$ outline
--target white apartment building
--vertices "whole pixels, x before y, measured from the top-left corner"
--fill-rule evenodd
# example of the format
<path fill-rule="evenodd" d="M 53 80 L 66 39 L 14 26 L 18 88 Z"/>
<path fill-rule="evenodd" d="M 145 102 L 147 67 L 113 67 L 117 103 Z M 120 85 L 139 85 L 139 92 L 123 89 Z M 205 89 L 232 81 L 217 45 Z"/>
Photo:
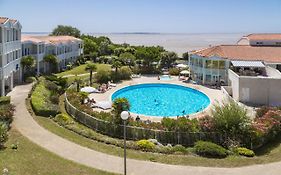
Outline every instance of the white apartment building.
<path fill-rule="evenodd" d="M 43 60 L 44 56 L 51 54 L 56 56 L 58 58 L 59 64 L 59 68 L 61 69 L 65 69 L 67 64 L 76 60 L 83 52 L 83 45 L 82 40 L 71 36 L 37 36 L 23 35 L 21 40 L 22 42 L 22 56 L 26 56 L 30 55 L 34 57 L 36 60 L 36 69 L 38 76 L 40 73 L 44 73 L 48 70 L 47 69 L 46 65 Z"/>
<path fill-rule="evenodd" d="M 231 65 L 231 61 L 261 61 L 266 65 L 281 70 L 281 34 L 252 34 L 242 37 L 237 43 L 237 45 L 220 45 L 211 47 L 193 52 L 192 51 L 189 61 L 189 63 L 192 79 L 201 84 L 212 85 L 219 83 L 223 85 L 228 85 L 228 70 L 232 64 Z"/>
<path fill-rule="evenodd" d="M 11 19 L 4 17 L 0 17 L 0 95 L 3 96 L 14 87 L 14 85 L 21 82 L 22 76 L 22 72 L 20 63 L 21 57 L 21 29 L 22 27 L 18 20 Z"/>

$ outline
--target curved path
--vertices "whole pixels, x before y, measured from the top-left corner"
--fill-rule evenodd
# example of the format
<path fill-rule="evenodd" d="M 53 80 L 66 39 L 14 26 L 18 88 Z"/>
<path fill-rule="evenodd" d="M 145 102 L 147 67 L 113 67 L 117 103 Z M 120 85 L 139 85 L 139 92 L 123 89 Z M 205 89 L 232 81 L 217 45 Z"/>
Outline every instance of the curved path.
<path fill-rule="evenodd" d="M 21 134 L 29 139 L 33 142 L 50 151 L 66 159 L 91 167 L 102 170 L 121 174 L 123 171 L 123 159 L 120 157 L 110 155 L 102 153 L 86 148 L 62 138 L 48 131 L 35 122 L 34 120 L 27 110 L 25 104 L 25 100 L 31 88 L 31 85 L 23 85 L 15 87 L 9 94 L 12 98 L 12 103 L 16 106 L 16 110 L 14 119 L 13 126 L 19 130 Z M 127 166 L 128 174 L 133 175 L 169 175 L 173 174 L 178 175 L 194 174 L 199 175 L 279 175 L 281 170 L 281 162 L 272 163 L 264 165 L 256 165 L 238 168 L 220 168 L 198 167 L 188 166 L 172 165 L 129 159 L 127 159 Z"/>

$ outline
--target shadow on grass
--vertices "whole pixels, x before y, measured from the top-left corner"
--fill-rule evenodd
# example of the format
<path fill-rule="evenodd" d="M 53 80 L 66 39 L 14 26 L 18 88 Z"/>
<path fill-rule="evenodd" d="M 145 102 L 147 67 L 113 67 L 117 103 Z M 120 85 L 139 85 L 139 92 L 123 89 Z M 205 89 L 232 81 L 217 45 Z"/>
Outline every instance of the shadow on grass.
<path fill-rule="evenodd" d="M 257 156 L 261 156 L 265 155 L 269 153 L 274 149 L 280 146 L 281 142 L 281 134 L 279 134 L 276 138 L 268 143 L 262 147 L 256 150 L 255 152 Z"/>

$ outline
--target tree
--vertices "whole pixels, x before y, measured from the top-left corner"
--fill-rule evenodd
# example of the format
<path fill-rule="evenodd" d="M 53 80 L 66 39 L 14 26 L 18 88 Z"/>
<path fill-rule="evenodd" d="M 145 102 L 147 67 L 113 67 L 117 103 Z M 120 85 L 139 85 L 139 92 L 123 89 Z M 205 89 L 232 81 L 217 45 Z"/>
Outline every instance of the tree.
<path fill-rule="evenodd" d="M 183 54 L 183 59 L 187 61 L 189 60 L 189 54 L 190 53 L 186 52 L 184 53 Z"/>
<path fill-rule="evenodd" d="M 114 59 L 111 66 L 113 67 L 111 68 L 115 68 L 115 73 L 117 73 L 119 68 L 123 67 L 122 66 L 121 60 L 120 62 L 118 59 Z"/>
<path fill-rule="evenodd" d="M 123 53 L 127 52 L 125 51 L 127 50 L 123 47 L 118 47 L 114 49 L 114 55 L 119 56 Z"/>
<path fill-rule="evenodd" d="M 142 60 L 143 66 L 145 66 L 147 68 L 151 67 L 151 63 L 154 62 L 160 61 L 159 60 L 160 54 L 163 50 L 163 48 L 159 47 L 146 47 L 142 46 L 142 47 L 137 48 L 136 55 L 136 57 L 138 60 Z"/>
<path fill-rule="evenodd" d="M 48 67 L 51 68 L 51 72 L 56 72 L 58 67 L 58 60 L 56 56 L 51 54 L 44 56 L 43 61 L 47 63 L 48 63 Z"/>
<path fill-rule="evenodd" d="M 78 38 L 80 37 L 80 30 L 77 29 L 77 28 L 70 26 L 63 25 L 59 25 L 54 29 L 53 29 L 52 33 L 50 35 L 54 36 L 58 36 L 65 35 L 72 36 Z"/>
<path fill-rule="evenodd" d="M 92 40 L 88 38 L 84 38 L 83 41 L 84 46 L 83 50 L 85 55 L 88 55 L 94 52 L 98 52 L 98 45 Z"/>
<path fill-rule="evenodd" d="M 76 83 L 76 91 L 79 92 L 80 90 L 80 84 L 82 83 L 82 79 L 76 75 L 75 76 L 74 82 Z"/>
<path fill-rule="evenodd" d="M 90 93 L 84 92 L 79 92 L 79 96 L 80 98 L 81 104 L 84 104 L 85 99 L 87 99 L 89 94 Z"/>
<path fill-rule="evenodd" d="M 113 106 L 113 111 L 115 118 L 115 122 L 116 124 L 120 124 L 122 123 L 122 119 L 121 119 L 120 115 L 122 111 L 129 111 L 130 107 L 130 104 L 127 98 L 117 98 L 113 101 L 112 108 Z"/>
<path fill-rule="evenodd" d="M 86 66 L 85 70 L 90 72 L 90 86 L 92 86 L 92 81 L 93 71 L 96 71 L 97 70 L 97 66 L 96 65 L 92 63 L 88 63 Z"/>
<path fill-rule="evenodd" d="M 165 51 L 167 52 L 162 52 L 160 56 L 161 65 L 162 67 L 166 67 L 170 68 L 171 66 L 176 60 L 178 58 L 176 53 L 174 52 L 169 52 Z"/>
<path fill-rule="evenodd" d="M 99 55 L 111 55 L 113 52 L 112 48 L 110 46 L 110 42 L 108 41 L 104 41 L 100 43 L 99 48 Z"/>
<path fill-rule="evenodd" d="M 128 65 L 131 69 L 131 66 L 134 66 L 135 61 L 136 57 L 131 53 L 127 52 L 120 54 L 119 58 L 120 60 L 123 64 L 124 65 Z"/>
<path fill-rule="evenodd" d="M 25 73 L 26 71 L 28 75 L 30 74 L 31 70 L 34 66 L 35 65 L 35 61 L 34 57 L 30 56 L 24 56 L 26 57 L 22 57 L 21 62 L 21 64 Z"/>

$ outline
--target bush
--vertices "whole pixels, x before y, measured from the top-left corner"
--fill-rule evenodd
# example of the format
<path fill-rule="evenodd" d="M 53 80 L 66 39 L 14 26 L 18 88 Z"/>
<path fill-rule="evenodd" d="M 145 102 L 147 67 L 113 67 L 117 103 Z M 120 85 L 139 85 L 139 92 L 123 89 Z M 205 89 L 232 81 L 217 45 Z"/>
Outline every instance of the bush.
<path fill-rule="evenodd" d="M 237 153 L 237 154 L 248 157 L 254 157 L 255 155 L 254 151 L 251 150 L 243 147 L 239 147 L 236 149 Z"/>
<path fill-rule="evenodd" d="M 172 151 L 175 152 L 187 153 L 188 152 L 186 148 L 184 146 L 180 145 L 174 145 L 176 146 L 172 147 Z"/>
<path fill-rule="evenodd" d="M 142 140 L 137 141 L 137 144 L 138 148 L 146 151 L 150 151 L 154 149 L 156 145 L 153 143 L 147 140 L 144 139 Z"/>
<path fill-rule="evenodd" d="M 217 158 L 225 158 L 228 154 L 226 149 L 214 143 L 210 142 L 203 141 L 200 141 L 196 142 L 194 147 L 195 149 L 196 154 L 197 154 L 204 157 Z"/>
<path fill-rule="evenodd" d="M 130 68 L 128 67 L 123 66 L 123 67 L 120 68 L 119 72 L 120 76 L 120 80 L 127 80 L 131 79 L 132 72 Z"/>
<path fill-rule="evenodd" d="M 233 101 L 228 102 L 230 103 L 225 103 L 222 105 L 215 105 L 213 110 L 212 111 L 214 122 L 214 129 L 218 132 L 222 133 L 223 134 L 227 134 L 228 137 L 233 140 L 243 140 L 243 136 L 244 137 L 250 133 L 250 129 L 251 123 L 250 119 L 247 115 L 247 110 L 240 106 L 235 102 Z"/>
<path fill-rule="evenodd" d="M 14 110 L 14 106 L 11 104 L 6 104 L 4 105 L 0 105 L 0 122 L 4 122 L 8 124 L 8 126 L 11 122 L 12 124 Z"/>
<path fill-rule="evenodd" d="M 172 75 L 178 76 L 180 72 L 181 71 L 177 68 L 170 68 L 169 70 L 169 74 Z"/>
<path fill-rule="evenodd" d="M 0 99 L 0 105 L 5 104 L 10 104 L 11 98 L 10 100 L 10 96 L 1 96 Z"/>
<path fill-rule="evenodd" d="M 0 122 L 0 148 L 3 148 L 5 143 L 8 139 L 8 127 L 6 123 Z"/>
<path fill-rule="evenodd" d="M 55 121 L 61 125 L 62 125 L 65 126 L 63 125 L 73 124 L 74 122 L 72 118 L 66 114 L 58 114 L 54 117 L 54 121 Z"/>
<path fill-rule="evenodd" d="M 36 78 L 32 76 L 30 76 L 26 78 L 25 81 L 27 83 L 31 83 L 36 81 Z"/>
<path fill-rule="evenodd" d="M 52 92 L 48 89 L 45 86 L 45 79 L 41 78 L 39 81 L 39 82 L 34 89 L 31 96 L 31 104 L 35 114 L 48 117 L 51 115 L 55 116 L 58 113 L 59 109 L 57 104 L 52 103 L 51 98 Z"/>
<path fill-rule="evenodd" d="M 95 75 L 94 75 L 97 82 L 100 83 L 108 83 L 106 82 L 110 81 L 111 78 L 110 73 L 111 75 L 111 70 L 107 69 L 99 69 Z"/>

